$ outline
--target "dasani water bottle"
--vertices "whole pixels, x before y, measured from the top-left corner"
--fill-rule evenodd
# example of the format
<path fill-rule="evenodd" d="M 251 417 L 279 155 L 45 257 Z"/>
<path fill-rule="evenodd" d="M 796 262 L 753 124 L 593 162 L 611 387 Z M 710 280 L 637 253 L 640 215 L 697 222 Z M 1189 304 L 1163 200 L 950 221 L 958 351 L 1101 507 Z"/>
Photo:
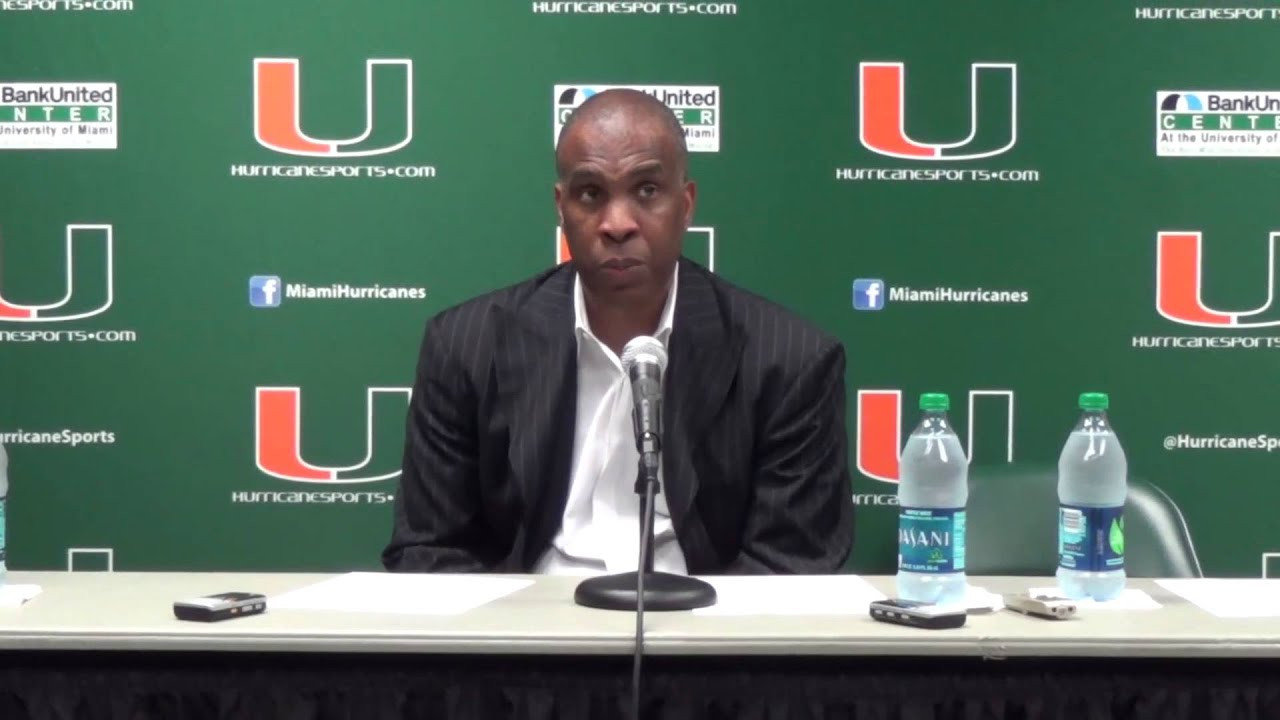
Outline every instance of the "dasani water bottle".
<path fill-rule="evenodd" d="M 1125 454 L 1107 418 L 1109 395 L 1102 393 L 1083 393 L 1079 399 L 1081 415 L 1063 448 L 1058 462 L 1058 536 L 1059 563 L 1056 573 L 1059 590 L 1066 598 L 1105 601 L 1118 596 L 1125 587 L 1123 511 L 1127 494 L 1127 462 Z"/>
<path fill-rule="evenodd" d="M 965 511 L 968 495 L 968 462 L 961 444 L 948 419 L 949 396 L 939 393 L 925 393 L 919 399 L 923 417 L 908 438 L 900 456 L 898 573 L 896 578 L 898 598 L 956 607 L 964 607 L 966 591 L 965 562 Z"/>

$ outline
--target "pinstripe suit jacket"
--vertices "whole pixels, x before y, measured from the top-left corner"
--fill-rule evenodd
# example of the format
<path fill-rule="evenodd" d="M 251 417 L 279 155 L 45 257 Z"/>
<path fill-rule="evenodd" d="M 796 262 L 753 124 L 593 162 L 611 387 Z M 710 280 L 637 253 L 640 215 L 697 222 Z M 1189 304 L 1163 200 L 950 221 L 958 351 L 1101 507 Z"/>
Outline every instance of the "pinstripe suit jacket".
<path fill-rule="evenodd" d="M 838 341 L 773 303 L 734 286 L 682 257 L 663 407 L 663 488 L 689 574 L 828 573 L 838 572 L 852 547 L 853 515 L 845 426 L 844 349 Z M 381 557 L 387 570 L 414 572 L 530 572 L 557 532 L 568 495 L 575 427 L 577 358 L 573 311 L 573 270 L 569 263 L 442 311 L 426 324 L 407 421 L 405 450 L 391 538 Z"/>

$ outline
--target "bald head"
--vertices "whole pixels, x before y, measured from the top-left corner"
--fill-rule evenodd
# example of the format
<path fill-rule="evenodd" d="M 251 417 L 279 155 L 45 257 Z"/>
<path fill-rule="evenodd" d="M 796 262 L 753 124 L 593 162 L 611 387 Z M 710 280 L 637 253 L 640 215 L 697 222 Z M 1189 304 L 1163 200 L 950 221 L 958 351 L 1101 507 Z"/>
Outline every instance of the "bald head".
<path fill-rule="evenodd" d="M 598 93 L 589 98 L 572 112 L 562 128 L 557 142 L 556 157 L 557 176 L 563 180 L 567 171 L 562 150 L 567 145 L 565 141 L 586 128 L 615 132 L 645 131 L 657 134 L 664 144 L 669 142 L 674 152 L 680 177 L 687 176 L 687 148 L 683 129 L 673 112 L 662 102 L 650 95 L 633 89 L 615 88 Z"/>
<path fill-rule="evenodd" d="M 557 210 L 574 269 L 581 282 L 588 320 L 593 332 L 618 353 L 635 335 L 655 333 L 682 251 L 684 237 L 696 207 L 696 184 L 687 177 L 687 151 L 683 130 L 672 111 L 657 99 L 636 90 L 616 89 L 592 96 L 568 117 L 558 139 L 556 151 L 557 180 L 554 189 Z"/>

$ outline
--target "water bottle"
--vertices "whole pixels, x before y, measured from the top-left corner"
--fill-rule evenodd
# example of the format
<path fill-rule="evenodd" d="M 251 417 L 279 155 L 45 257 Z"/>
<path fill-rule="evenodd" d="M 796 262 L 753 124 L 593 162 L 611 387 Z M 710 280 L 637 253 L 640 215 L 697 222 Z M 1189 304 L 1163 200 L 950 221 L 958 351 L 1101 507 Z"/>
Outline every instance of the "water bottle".
<path fill-rule="evenodd" d="M 1080 418 L 1071 432 L 1059 458 L 1058 565 L 1056 574 L 1059 591 L 1067 598 L 1104 601 L 1118 596 L 1125 587 L 1123 511 L 1127 493 L 1127 463 L 1124 451 L 1107 418 L 1109 399 L 1106 393 L 1085 393 L 1079 396 Z"/>
<path fill-rule="evenodd" d="M 923 417 L 908 438 L 900 456 L 898 573 L 896 578 L 898 598 L 947 606 L 964 607 L 967 587 L 965 572 L 965 511 L 968 495 L 968 462 L 961 444 L 948 419 L 949 396 L 939 393 L 925 393 L 919 399 Z"/>

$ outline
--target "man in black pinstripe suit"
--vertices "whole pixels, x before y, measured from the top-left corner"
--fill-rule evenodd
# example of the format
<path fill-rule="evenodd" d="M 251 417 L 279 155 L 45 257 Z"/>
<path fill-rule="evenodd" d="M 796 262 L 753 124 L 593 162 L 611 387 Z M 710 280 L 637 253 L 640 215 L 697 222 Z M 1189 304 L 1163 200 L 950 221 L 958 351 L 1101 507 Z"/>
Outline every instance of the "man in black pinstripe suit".
<path fill-rule="evenodd" d="M 853 516 L 845 424 L 845 352 L 839 341 L 776 304 L 739 288 L 681 256 L 683 237 L 693 215 L 697 189 L 687 176 L 687 152 L 680 124 L 660 101 L 637 91 L 611 90 L 591 97 L 571 115 L 557 142 L 555 200 L 573 260 L 520 283 L 473 299 L 436 314 L 425 328 L 406 430 L 406 444 L 392 536 L 381 557 L 387 570 L 414 572 L 530 572 L 586 574 L 634 570 L 639 531 L 629 387 L 618 357 L 627 341 L 642 335 L 657 337 L 667 345 L 670 360 L 664 375 L 662 482 L 655 527 L 655 570 L 693 574 L 832 573 L 840 570 L 852 548 Z"/>

